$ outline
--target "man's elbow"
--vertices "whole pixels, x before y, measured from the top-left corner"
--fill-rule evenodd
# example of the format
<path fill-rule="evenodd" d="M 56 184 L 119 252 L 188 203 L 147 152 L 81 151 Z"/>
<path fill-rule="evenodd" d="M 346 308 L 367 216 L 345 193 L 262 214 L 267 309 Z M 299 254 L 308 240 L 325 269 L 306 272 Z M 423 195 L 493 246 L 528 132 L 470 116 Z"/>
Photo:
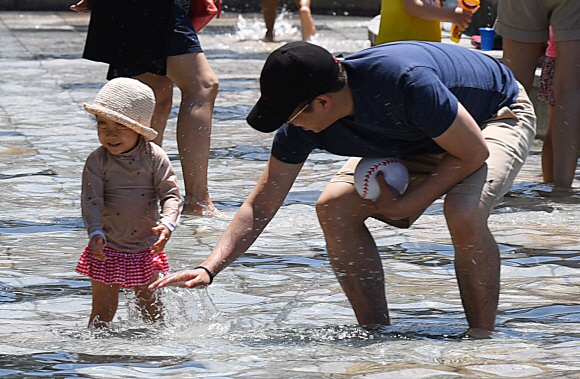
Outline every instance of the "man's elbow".
<path fill-rule="evenodd" d="M 482 145 L 473 150 L 472 160 L 474 163 L 475 169 L 477 169 L 483 165 L 486 162 L 490 155 L 490 151 L 486 145 Z"/>

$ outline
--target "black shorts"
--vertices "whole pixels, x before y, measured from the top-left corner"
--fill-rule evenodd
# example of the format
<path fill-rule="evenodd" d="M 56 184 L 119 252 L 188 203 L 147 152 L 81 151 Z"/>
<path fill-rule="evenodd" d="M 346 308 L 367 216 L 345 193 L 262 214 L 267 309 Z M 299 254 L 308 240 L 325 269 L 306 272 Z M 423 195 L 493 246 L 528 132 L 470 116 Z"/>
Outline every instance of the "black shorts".
<path fill-rule="evenodd" d="M 176 56 L 193 53 L 203 52 L 196 33 L 184 9 L 175 1 L 173 16 L 173 30 L 171 34 L 168 49 L 167 56 Z M 166 75 L 165 70 L 149 70 L 132 68 L 110 65 L 107 75 L 108 80 L 118 77 L 134 77 L 149 72 L 159 75 Z M 159 65 L 155 65 L 165 68 L 164 64 Z"/>

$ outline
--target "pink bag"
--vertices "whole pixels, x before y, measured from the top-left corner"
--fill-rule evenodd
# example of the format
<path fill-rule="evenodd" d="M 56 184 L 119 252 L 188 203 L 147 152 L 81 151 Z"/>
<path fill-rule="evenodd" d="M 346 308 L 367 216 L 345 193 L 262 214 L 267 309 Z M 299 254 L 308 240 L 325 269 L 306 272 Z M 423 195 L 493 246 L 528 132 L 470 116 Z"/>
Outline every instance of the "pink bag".
<path fill-rule="evenodd" d="M 218 0 L 216 5 L 216 0 L 192 0 L 189 10 L 188 16 L 196 32 L 198 32 L 204 28 L 215 16 L 220 17 L 221 13 L 222 0 Z"/>

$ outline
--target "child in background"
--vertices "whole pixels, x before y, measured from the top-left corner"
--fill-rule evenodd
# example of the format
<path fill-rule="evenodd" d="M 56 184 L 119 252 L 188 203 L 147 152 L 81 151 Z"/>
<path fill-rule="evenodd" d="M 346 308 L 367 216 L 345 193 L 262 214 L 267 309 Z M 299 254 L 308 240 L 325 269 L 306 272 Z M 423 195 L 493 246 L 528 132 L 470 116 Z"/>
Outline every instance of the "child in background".
<path fill-rule="evenodd" d="M 308 0 L 294 0 L 299 8 L 299 13 L 301 21 L 301 32 L 303 41 L 308 41 L 316 34 L 316 30 L 312 16 L 310 5 L 312 1 Z M 266 26 L 266 32 L 264 40 L 269 42 L 273 42 L 275 37 L 274 32 L 274 26 L 277 14 L 278 0 L 262 0 L 262 10 L 263 16 Z"/>
<path fill-rule="evenodd" d="M 545 136 L 542 148 L 542 167 L 543 179 L 545 183 L 553 183 L 553 164 L 554 164 L 552 139 L 555 99 L 553 85 L 553 79 L 556 61 L 556 46 L 552 27 L 550 25 L 549 30 L 550 36 L 545 54 L 545 58 L 542 65 L 542 71 L 538 91 L 538 99 L 548 103 L 549 117 L 549 122 L 548 129 Z"/>
<path fill-rule="evenodd" d="M 441 21 L 450 22 L 462 26 L 465 30 L 471 21 L 472 13 L 459 7 L 451 8 L 442 8 L 440 0 L 382 0 L 380 25 L 376 43 L 379 44 L 396 41 L 407 40 L 415 40 L 441 42 Z"/>
<path fill-rule="evenodd" d="M 118 78 L 110 81 L 100 90 L 93 104 L 84 104 L 86 110 L 97 117 L 98 136 L 102 146 L 89 155 L 83 170 L 81 203 L 83 220 L 88 232 L 90 240 L 79 261 L 76 271 L 91 278 L 93 298 L 89 325 L 100 327 L 111 321 L 117 311 L 119 288 L 134 289 L 138 305 L 145 319 L 152 321 L 160 318 L 161 303 L 147 286 L 158 278 L 160 272 L 166 273 L 169 269 L 164 248 L 179 219 L 181 202 L 175 173 L 168 157 L 161 147 L 151 142 L 158 134 L 150 125 L 155 106 L 154 94 L 151 88 L 135 79 Z M 162 210 L 159 216 L 159 204 Z"/>

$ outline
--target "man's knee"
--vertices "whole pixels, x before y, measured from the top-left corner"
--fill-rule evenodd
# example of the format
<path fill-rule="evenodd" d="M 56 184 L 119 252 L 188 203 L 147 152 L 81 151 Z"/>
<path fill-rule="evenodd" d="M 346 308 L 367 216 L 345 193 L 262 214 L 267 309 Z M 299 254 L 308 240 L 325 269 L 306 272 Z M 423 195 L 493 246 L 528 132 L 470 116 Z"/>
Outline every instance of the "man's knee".
<path fill-rule="evenodd" d="M 444 211 L 448 226 L 452 234 L 459 232 L 464 232 L 470 234 L 479 228 L 484 227 L 487 223 L 489 212 L 485 205 L 477 198 L 470 195 L 453 193 L 447 195 L 445 200 Z"/>
<path fill-rule="evenodd" d="M 362 220 L 367 217 L 362 214 L 360 197 L 356 193 L 352 185 L 345 183 L 332 183 L 328 185 L 319 198 L 316 204 L 316 208 L 318 217 L 323 229 L 329 225 L 335 226 L 339 224 L 343 225 L 347 223 L 356 222 L 363 217 Z"/>
<path fill-rule="evenodd" d="M 341 210 L 339 205 L 341 201 L 341 196 L 337 196 L 335 192 L 325 190 L 318 199 L 316 204 L 316 208 L 317 214 L 320 220 L 325 219 L 331 219 L 335 218 L 339 214 Z"/>

